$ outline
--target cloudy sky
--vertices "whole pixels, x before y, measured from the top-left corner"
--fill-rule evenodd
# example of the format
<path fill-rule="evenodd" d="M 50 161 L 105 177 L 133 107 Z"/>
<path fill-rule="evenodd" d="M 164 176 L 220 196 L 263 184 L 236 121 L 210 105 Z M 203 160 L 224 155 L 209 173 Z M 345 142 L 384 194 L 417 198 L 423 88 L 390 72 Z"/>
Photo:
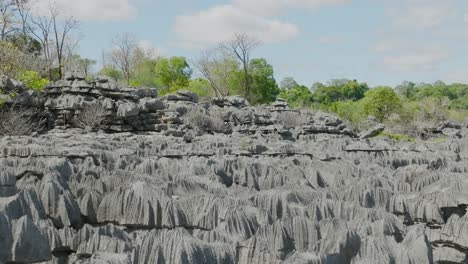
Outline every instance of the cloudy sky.
<path fill-rule="evenodd" d="M 367 82 L 372 85 L 395 85 L 404 80 L 412 80 L 418 82 L 432 82 L 438 80 L 449 82 L 468 82 L 468 0 L 462 0 L 200 0 L 196 1 L 182 0 L 56 0 L 58 5 L 71 12 L 82 21 L 80 31 L 84 34 L 79 48 L 83 56 L 99 59 L 103 49 L 109 49 L 112 37 L 119 33 L 132 33 L 146 46 L 151 46 L 167 56 L 180 55 L 192 59 L 197 57 L 201 51 L 230 38 L 237 32 L 245 32 L 259 38 L 264 44 L 254 52 L 254 57 L 264 57 L 274 66 L 276 78 L 280 81 L 283 77 L 291 76 L 301 83 L 309 86 L 315 81 L 325 82 L 334 78 L 349 78 Z"/>

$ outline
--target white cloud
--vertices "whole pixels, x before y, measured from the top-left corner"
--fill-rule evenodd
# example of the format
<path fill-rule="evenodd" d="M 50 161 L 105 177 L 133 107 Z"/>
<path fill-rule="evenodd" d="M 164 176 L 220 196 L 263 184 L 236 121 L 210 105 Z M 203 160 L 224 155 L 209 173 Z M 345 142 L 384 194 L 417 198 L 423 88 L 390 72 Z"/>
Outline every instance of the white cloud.
<path fill-rule="evenodd" d="M 254 37 L 266 43 L 280 42 L 288 40 L 298 35 L 299 31 L 295 25 L 277 20 L 255 15 L 236 6 L 228 4 L 229 5 L 220 5 L 192 14 L 177 16 L 173 29 L 182 45 L 186 47 L 201 47 L 214 44 L 231 39 L 235 33 L 245 33 Z"/>
<path fill-rule="evenodd" d="M 233 5 L 234 5 L 251 13 L 264 16 L 269 16 L 277 14 L 284 11 L 288 9 L 316 9 L 322 6 L 329 5 L 334 5 L 347 3 L 352 0 L 233 0 Z"/>
<path fill-rule="evenodd" d="M 428 50 L 423 50 L 407 52 L 399 53 L 401 54 L 388 55 L 383 58 L 383 65 L 386 69 L 394 71 L 429 71 L 435 69 L 437 64 L 447 58 L 449 54 L 447 51 L 440 49 L 426 49 Z"/>
<path fill-rule="evenodd" d="M 430 2 L 413 1 L 411 4 L 403 8 L 393 9 L 389 10 L 389 13 L 392 18 L 392 22 L 395 27 L 405 29 L 423 29 L 432 28 L 443 24 L 457 13 L 455 7 L 447 2 L 442 3 Z"/>
<path fill-rule="evenodd" d="M 382 55 L 382 59 L 381 64 L 383 69 L 394 71 L 429 71 L 435 69 L 439 63 L 450 57 L 450 51 L 446 46 L 413 40 L 401 38 L 387 38 L 389 39 L 384 39 L 369 48 L 370 50 Z"/>
<path fill-rule="evenodd" d="M 32 9 L 35 14 L 42 15 L 49 15 L 49 2 L 55 4 L 62 14 L 66 16 L 72 16 L 79 20 L 88 21 L 113 21 L 126 20 L 136 16 L 137 10 L 130 2 L 132 0 L 51 0 L 53 1 L 45 0 L 37 0 Z"/>
<path fill-rule="evenodd" d="M 284 22 L 274 18 L 275 15 L 290 9 L 316 9 L 325 5 L 334 5 L 347 3 L 353 0 L 231 0 L 230 3 L 222 5 L 216 5 L 204 10 L 194 13 L 177 16 L 173 28 L 173 32 L 177 35 L 180 45 L 187 47 L 202 47 L 231 39 L 235 33 L 246 33 L 267 43 L 286 41 L 295 37 L 299 34 L 299 29 L 295 24 Z"/>

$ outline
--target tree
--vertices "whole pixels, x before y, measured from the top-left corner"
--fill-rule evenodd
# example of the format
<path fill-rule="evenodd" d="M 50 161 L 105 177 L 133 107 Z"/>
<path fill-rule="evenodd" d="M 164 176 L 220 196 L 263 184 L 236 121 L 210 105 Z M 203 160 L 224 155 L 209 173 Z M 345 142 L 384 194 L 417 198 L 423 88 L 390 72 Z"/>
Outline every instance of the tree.
<path fill-rule="evenodd" d="M 15 25 L 15 14 L 16 4 L 14 0 L 1 0 L 0 3 L 0 38 L 1 40 L 5 40 L 6 36 L 16 30 Z"/>
<path fill-rule="evenodd" d="M 242 66 L 243 70 L 243 94 L 246 98 L 250 100 L 251 90 L 249 75 L 249 66 L 251 53 L 254 49 L 260 45 L 260 42 L 256 39 L 250 36 L 245 33 L 235 34 L 234 39 L 228 42 L 221 45 L 221 47 L 235 55 L 240 62 Z"/>
<path fill-rule="evenodd" d="M 158 79 L 156 73 L 156 69 L 157 59 L 155 59 L 148 57 L 142 53 L 137 49 L 134 68 L 133 73 L 133 77 L 131 81 L 132 86 L 143 86 L 147 87 L 158 88 L 162 86 L 162 85 Z"/>
<path fill-rule="evenodd" d="M 53 53 L 50 47 L 50 38 L 52 27 L 52 18 L 45 16 L 37 16 L 31 18 L 30 31 L 33 36 L 41 43 L 42 49 L 42 55 L 44 59 L 48 73 L 49 79 L 52 79 L 52 75 Z"/>
<path fill-rule="evenodd" d="M 401 106 L 401 100 L 391 87 L 377 87 L 366 92 L 363 101 L 363 106 L 366 113 L 372 115 L 377 118 L 381 122 L 387 119 L 392 114 L 397 112 Z"/>
<path fill-rule="evenodd" d="M 333 102 L 350 100 L 355 101 L 360 99 L 364 97 L 365 92 L 369 89 L 366 83 L 359 83 L 355 80 L 336 79 L 331 81 L 330 81 L 328 85 L 324 85 L 319 83 L 315 84 L 314 92 L 313 97 L 314 97 L 314 101 L 323 105 L 329 105 L 333 103 Z"/>
<path fill-rule="evenodd" d="M 286 100 L 291 107 L 295 108 L 304 107 L 310 107 L 313 101 L 312 98 L 312 94 L 310 90 L 305 86 L 301 85 L 299 85 L 295 87 L 287 90 L 286 89 L 282 89 L 277 98 L 281 98 Z"/>
<path fill-rule="evenodd" d="M 238 92 L 238 89 L 236 89 L 239 85 L 240 68 L 239 63 L 233 56 L 232 54 L 222 49 L 217 49 L 204 52 L 202 56 L 193 63 L 201 74 L 208 82 L 213 91 L 216 96 L 226 96 L 232 93 Z"/>
<path fill-rule="evenodd" d="M 56 50 L 56 54 L 58 62 L 58 69 L 59 77 L 62 78 L 63 76 L 62 67 L 63 69 L 64 52 L 65 42 L 71 31 L 76 28 L 79 24 L 78 20 L 77 20 L 72 17 L 67 17 L 60 21 L 60 13 L 56 6 L 50 4 L 49 8 L 50 14 L 52 20 L 52 24 L 54 35 L 54 42 Z"/>
<path fill-rule="evenodd" d="M 273 75 L 274 73 L 273 68 L 265 59 L 261 58 L 262 59 L 252 59 L 249 64 L 249 70 L 250 76 L 252 89 L 251 100 L 252 103 L 267 103 L 275 101 L 277 96 L 280 91 L 275 80 Z"/>
<path fill-rule="evenodd" d="M 96 61 L 91 59 L 86 58 L 82 58 L 80 55 L 76 54 L 67 57 L 64 65 L 64 69 L 67 71 L 77 71 L 82 73 L 86 76 L 88 76 L 91 71 L 92 67 L 92 66 L 96 64 Z"/>
<path fill-rule="evenodd" d="M 198 79 L 194 79 L 190 80 L 188 87 L 186 89 L 193 92 L 202 97 L 212 96 L 212 91 L 210 85 L 208 81 L 202 78 L 196 78 Z"/>
<path fill-rule="evenodd" d="M 29 35 L 25 35 L 22 33 L 15 33 L 8 35 L 5 39 L 6 41 L 11 43 L 23 52 L 38 56 L 42 53 L 42 47 L 41 42 L 40 42 Z"/>
<path fill-rule="evenodd" d="M 405 81 L 399 85 L 395 87 L 395 90 L 401 95 L 409 99 L 413 99 L 416 91 L 415 88 L 416 88 L 416 84 L 412 82 L 408 81 Z"/>
<path fill-rule="evenodd" d="M 280 83 L 280 89 L 282 89 L 287 90 L 292 89 L 300 85 L 293 79 L 295 78 L 289 77 L 285 77 Z"/>
<path fill-rule="evenodd" d="M 27 25 L 25 26 L 36 39 L 41 43 L 43 56 L 46 62 L 49 74 L 49 79 L 55 79 L 54 72 L 55 70 L 57 74 L 57 78 L 62 78 L 63 74 L 63 69 L 67 55 L 73 55 L 67 47 L 71 42 L 71 36 L 74 30 L 78 28 L 79 24 L 79 21 L 70 16 L 64 17 L 61 12 L 54 3 L 49 3 L 48 10 L 48 14 L 41 16 L 31 16 Z M 77 46 L 76 42 L 71 46 Z"/>
<path fill-rule="evenodd" d="M 137 42 L 134 36 L 127 33 L 128 34 L 118 35 L 114 38 L 112 42 L 114 46 L 110 56 L 110 61 L 114 67 L 122 72 L 123 76 L 129 86 L 132 75 L 132 71 L 134 66 L 134 62 L 133 60 L 134 56 L 137 46 Z"/>
<path fill-rule="evenodd" d="M 0 41 L 0 73 L 4 74 L 12 78 L 17 78 L 19 73 L 24 70 L 33 71 L 43 74 L 44 72 L 44 66 L 41 60 L 33 55 L 22 51 L 13 44 L 8 42 Z"/>
<path fill-rule="evenodd" d="M 115 68 L 114 69 L 112 65 L 105 65 L 99 72 L 99 74 L 102 75 L 112 78 L 114 81 L 118 81 L 122 79 L 123 77 L 122 72 Z"/>
<path fill-rule="evenodd" d="M 353 81 L 348 81 L 340 86 L 341 97 L 341 101 L 349 100 L 356 101 L 363 98 L 365 93 L 365 92 L 369 90 L 369 88 L 366 83 L 359 83 L 355 80 L 351 80 Z"/>
<path fill-rule="evenodd" d="M 156 63 L 155 72 L 157 77 L 161 84 L 168 88 L 170 90 L 175 90 L 184 87 L 188 86 L 192 74 L 192 70 L 184 57 L 172 57 L 168 58 L 159 58 Z"/>

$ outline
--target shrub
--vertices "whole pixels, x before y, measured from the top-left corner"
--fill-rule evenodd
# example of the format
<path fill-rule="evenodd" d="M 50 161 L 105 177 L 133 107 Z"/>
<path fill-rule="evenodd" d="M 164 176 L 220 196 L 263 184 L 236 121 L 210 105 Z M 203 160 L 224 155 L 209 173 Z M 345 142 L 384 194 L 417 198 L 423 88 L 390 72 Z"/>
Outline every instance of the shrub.
<path fill-rule="evenodd" d="M 106 109 L 104 109 L 101 105 L 97 103 L 92 103 L 94 104 L 89 104 L 82 109 L 75 117 L 73 122 L 77 127 L 89 129 L 94 130 L 98 128 L 102 125 L 105 120 L 107 113 Z"/>
<path fill-rule="evenodd" d="M 23 71 L 19 74 L 18 79 L 18 81 L 20 81 L 28 88 L 37 91 L 41 92 L 43 88 L 48 82 L 48 80 L 40 77 L 38 73 L 34 71 Z"/>
<path fill-rule="evenodd" d="M 364 107 L 362 101 L 352 102 L 354 101 L 346 101 L 344 102 L 335 102 L 330 106 L 329 110 L 337 115 L 341 118 L 349 122 L 352 128 L 356 130 L 363 130 L 368 128 L 364 124 L 367 119 L 367 115 L 365 114 Z"/>
<path fill-rule="evenodd" d="M 468 110 L 450 109 L 447 114 L 448 119 L 453 121 L 460 122 L 468 122 Z"/>
<path fill-rule="evenodd" d="M 366 113 L 372 115 L 377 118 L 381 122 L 385 120 L 400 109 L 401 105 L 400 99 L 393 89 L 389 87 L 377 87 L 366 92 L 364 97 L 363 102 L 364 109 Z"/>
<path fill-rule="evenodd" d="M 11 106 L 3 106 L 0 110 L 0 135 L 12 135 L 10 136 L 27 135 L 39 131 L 43 129 L 46 123 L 46 119 L 42 116 L 31 109 L 24 109 L 19 107 Z"/>
<path fill-rule="evenodd" d="M 448 111 L 448 100 L 445 98 L 432 98 L 428 97 L 418 101 L 410 101 L 406 100 L 402 102 L 401 107 L 398 112 L 389 117 L 387 121 L 388 124 L 387 129 L 393 133 L 400 134 L 404 134 L 413 137 L 420 137 L 424 138 L 439 122 L 447 119 Z"/>
<path fill-rule="evenodd" d="M 197 128 L 201 131 L 211 133 L 211 132 L 222 133 L 227 133 L 230 129 L 224 122 L 221 117 L 217 116 L 211 116 L 206 114 L 199 110 L 195 110 L 187 113 L 187 121 L 193 128 Z"/>

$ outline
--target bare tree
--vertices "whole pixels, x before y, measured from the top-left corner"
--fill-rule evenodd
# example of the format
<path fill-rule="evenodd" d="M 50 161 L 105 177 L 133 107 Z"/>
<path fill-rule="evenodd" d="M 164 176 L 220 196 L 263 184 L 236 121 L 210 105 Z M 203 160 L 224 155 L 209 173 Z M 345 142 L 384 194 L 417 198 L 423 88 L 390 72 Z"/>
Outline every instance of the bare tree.
<path fill-rule="evenodd" d="M 51 70 L 53 62 L 53 58 L 50 45 L 51 45 L 50 37 L 52 29 L 52 18 L 45 16 L 37 16 L 31 18 L 31 24 L 29 25 L 29 29 L 32 35 L 41 43 L 42 49 L 42 55 L 43 55 L 49 77 L 49 79 L 52 79 L 52 72 Z"/>
<path fill-rule="evenodd" d="M 60 78 L 63 76 L 63 70 L 64 60 L 67 54 L 66 51 L 67 44 L 71 42 L 71 32 L 79 26 L 79 21 L 70 16 L 65 18 L 55 4 L 49 2 L 48 14 L 44 16 L 36 16 L 30 18 L 31 22 L 29 29 L 34 36 L 41 44 L 43 48 L 43 55 L 48 66 L 49 78 L 52 79 L 52 73 L 51 69 L 54 64 L 56 64 L 58 70 L 58 74 Z M 17 0 L 20 1 L 28 1 L 26 0 Z"/>
<path fill-rule="evenodd" d="M 137 42 L 134 36 L 128 33 L 126 34 L 116 36 L 113 40 L 113 49 L 110 56 L 110 60 L 113 66 L 118 69 L 123 73 L 124 77 L 128 84 L 130 84 L 131 74 L 132 76 L 133 60 L 134 54 L 137 48 Z"/>
<path fill-rule="evenodd" d="M 63 74 L 62 70 L 63 66 L 65 42 L 69 35 L 72 30 L 78 27 L 79 21 L 71 17 L 67 17 L 60 23 L 59 19 L 60 13 L 56 7 L 57 6 L 50 5 L 50 12 L 52 20 L 53 28 L 55 39 L 56 54 L 58 62 L 58 67 L 59 77 L 62 78 Z"/>
<path fill-rule="evenodd" d="M 225 43 L 221 44 L 222 48 L 231 52 L 236 56 L 241 63 L 243 68 L 243 75 L 244 95 L 248 98 L 250 97 L 251 89 L 249 79 L 249 65 L 251 52 L 260 45 L 260 41 L 250 36 L 245 33 L 235 34 L 234 39 Z"/>
<path fill-rule="evenodd" d="M 229 95 L 229 89 L 231 82 L 235 76 L 234 76 L 237 71 L 239 66 L 235 58 L 223 50 L 217 49 L 204 52 L 202 56 L 193 63 L 206 80 L 208 81 L 216 96 L 225 96 Z"/>
<path fill-rule="evenodd" d="M 27 36 L 29 32 L 30 27 L 29 26 L 29 20 L 31 7 L 30 2 L 32 1 L 28 0 L 14 0 L 16 6 L 16 10 L 20 20 L 21 24 L 21 25 L 20 29 L 23 35 L 23 36 Z"/>
<path fill-rule="evenodd" d="M 5 40 L 6 36 L 17 29 L 15 26 L 15 17 L 16 5 L 14 0 L 0 0 L 0 38 L 1 40 Z"/>

